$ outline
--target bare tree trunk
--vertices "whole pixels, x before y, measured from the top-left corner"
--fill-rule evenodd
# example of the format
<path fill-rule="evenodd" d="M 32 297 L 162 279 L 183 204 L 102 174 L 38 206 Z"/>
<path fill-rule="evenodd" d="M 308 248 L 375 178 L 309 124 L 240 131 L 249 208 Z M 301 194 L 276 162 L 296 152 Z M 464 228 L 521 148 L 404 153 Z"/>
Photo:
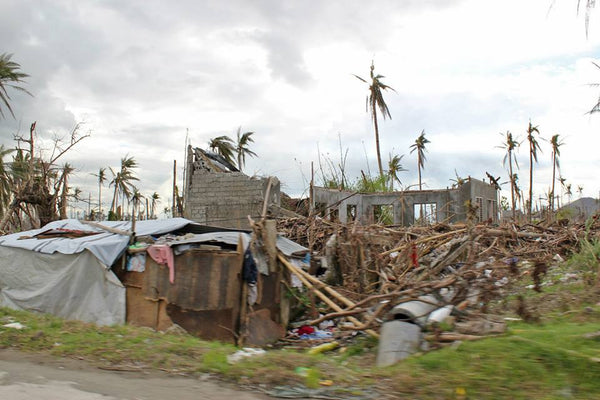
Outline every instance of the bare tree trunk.
<path fill-rule="evenodd" d="M 509 179 L 511 187 L 511 191 L 512 213 L 512 217 L 513 221 L 516 221 L 516 206 L 514 188 L 515 190 L 515 185 L 513 172 L 512 163 L 512 153 L 513 152 L 509 151 L 509 171 L 510 175 Z"/>
<path fill-rule="evenodd" d="M 528 221 L 531 222 L 532 220 L 532 197 L 533 169 L 533 150 L 531 140 L 530 143 L 530 152 L 529 156 L 530 160 L 530 164 L 529 185 L 529 195 L 528 214 Z"/>
<path fill-rule="evenodd" d="M 376 150 L 378 166 L 380 177 L 384 176 L 382 165 L 380 150 L 380 144 L 378 128 L 378 123 L 377 116 L 375 99 L 373 98 L 371 106 L 372 108 L 374 128 L 375 134 Z"/>
<path fill-rule="evenodd" d="M 552 155 L 553 168 L 552 179 L 551 198 L 551 208 L 550 210 L 552 214 L 554 211 L 554 198 L 555 184 L 555 180 L 556 160 L 556 154 L 554 151 Z"/>

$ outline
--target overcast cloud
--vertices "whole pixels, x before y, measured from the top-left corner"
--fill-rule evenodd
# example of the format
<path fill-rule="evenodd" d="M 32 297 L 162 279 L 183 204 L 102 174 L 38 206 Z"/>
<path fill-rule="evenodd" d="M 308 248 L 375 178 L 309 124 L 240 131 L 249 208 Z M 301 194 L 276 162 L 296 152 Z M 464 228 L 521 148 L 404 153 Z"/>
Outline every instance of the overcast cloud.
<path fill-rule="evenodd" d="M 373 131 L 365 106 L 366 86 L 351 75 L 368 76 L 371 59 L 386 83 L 397 90 L 384 94 L 393 120 L 380 121 L 381 155 L 404 154 L 403 164 L 409 171 L 399 175 L 404 185 L 417 183 L 415 155 L 408 148 L 423 129 L 430 141 L 423 178 L 428 188 L 447 187 L 456 174 L 483 178 L 486 172 L 508 178 L 502 164 L 501 133 L 509 130 L 522 139 L 530 118 L 547 140 L 557 132 L 566 139 L 561 155 L 562 174 L 575 188 L 582 184 L 584 195 L 597 197 L 600 189 L 595 169 L 599 164 L 599 116 L 585 115 L 598 98 L 598 90 L 586 85 L 600 80 L 600 72 L 591 62 L 597 58 L 600 42 L 600 9 L 592 15 L 590 35 L 586 40 L 583 17 L 576 14 L 576 0 L 496 1 L 469 0 L 393 1 L 162 1 L 4 0 L 0 8 L 1 52 L 14 53 L 13 58 L 29 76 L 26 87 L 35 97 L 11 92 L 16 117 L 0 120 L 3 145 L 12 146 L 12 134 L 27 132 L 29 124 L 35 120 L 41 137 L 68 133 L 77 122 L 85 121 L 84 131 L 92 134 L 65 158 L 79 169 L 73 183 L 94 197 L 97 189 L 92 173 L 103 167 L 117 167 L 126 153 L 139 161 L 140 190 L 146 194 L 158 191 L 169 205 L 173 159 L 183 166 L 186 131 L 193 146 L 205 147 L 210 138 L 225 134 L 234 136 L 237 128 L 256 132 L 254 150 L 260 157 L 247 159 L 246 173 L 279 176 L 283 190 L 294 196 L 305 194 L 311 161 L 318 163 L 317 151 L 339 160 L 339 137 L 344 152 L 348 148 L 347 173 L 353 180 L 364 170 L 376 171 Z M 548 191 L 551 176 L 550 145 L 544 141 L 534 184 L 536 197 Z M 528 172 L 525 146 L 519 153 L 523 190 Z"/>

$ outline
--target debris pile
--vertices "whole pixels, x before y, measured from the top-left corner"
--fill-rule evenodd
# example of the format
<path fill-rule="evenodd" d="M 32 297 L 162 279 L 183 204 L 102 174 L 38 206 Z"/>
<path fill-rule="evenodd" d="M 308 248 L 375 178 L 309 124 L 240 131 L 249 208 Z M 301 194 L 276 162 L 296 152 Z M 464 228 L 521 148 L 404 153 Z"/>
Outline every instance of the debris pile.
<path fill-rule="evenodd" d="M 307 324 L 315 327 L 324 321 L 336 321 L 338 331 L 362 331 L 380 338 L 380 365 L 387 365 L 405 357 L 397 352 L 409 354 L 420 349 L 435 348 L 457 340 L 474 340 L 489 335 L 502 333 L 506 327 L 504 321 L 486 313 L 489 302 L 517 292 L 514 284 L 529 276 L 534 282 L 533 289 L 540 291 L 543 277 L 551 265 L 555 265 L 577 250 L 581 238 L 594 239 L 600 238 L 600 223 L 597 215 L 585 224 L 540 224 L 492 226 L 470 223 L 463 224 L 402 227 L 374 225 L 341 225 L 317 218 L 296 218 L 278 221 L 278 231 L 312 249 L 312 264 L 307 272 L 281 260 L 291 274 L 295 275 L 326 308 L 319 309 L 322 315 Z M 521 301 L 521 318 L 529 318 L 526 307 Z M 441 325 L 451 325 L 452 332 L 442 330 Z M 386 359 L 382 352 L 395 352 L 391 358 Z M 386 349 L 386 343 L 393 343 L 394 350 Z M 409 341 L 400 344 L 398 335 Z"/>

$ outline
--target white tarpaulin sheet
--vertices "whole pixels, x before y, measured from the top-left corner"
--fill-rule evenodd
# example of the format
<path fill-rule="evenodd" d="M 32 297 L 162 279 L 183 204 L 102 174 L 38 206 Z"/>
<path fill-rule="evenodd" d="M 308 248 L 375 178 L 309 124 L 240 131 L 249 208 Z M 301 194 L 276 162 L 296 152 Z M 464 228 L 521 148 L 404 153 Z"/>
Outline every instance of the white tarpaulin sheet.
<path fill-rule="evenodd" d="M 107 269 L 91 252 L 85 251 L 75 254 L 46 254 L 22 249 L 0 246 L 0 306 L 16 309 L 48 313 L 68 319 L 75 319 L 102 325 L 125 324 L 126 305 L 125 288 L 111 270 Z"/>
<path fill-rule="evenodd" d="M 0 306 L 48 313 L 69 319 L 76 319 L 99 324 L 125 324 L 125 289 L 113 272 L 109 269 L 127 248 L 130 239 L 128 235 L 115 234 L 71 219 L 52 222 L 40 229 L 17 233 L 0 237 Z M 202 226 L 183 218 L 138 221 L 134 230 L 137 236 L 157 236 L 179 230 L 191 224 L 202 232 Z M 216 228 L 213 232 L 188 236 L 189 240 L 171 242 L 170 245 L 180 245 L 186 243 L 220 242 L 236 244 L 241 234 L 245 245 L 250 241 L 248 233 Z M 37 238 L 38 234 L 53 230 L 95 232 L 99 234 L 70 238 L 63 237 Z M 307 249 L 287 239 L 279 237 L 276 245 L 286 255 L 305 253 Z M 128 221 L 109 222 L 103 220 L 102 225 L 124 231 L 130 230 L 132 224 Z"/>
<path fill-rule="evenodd" d="M 79 253 L 89 249 L 105 266 L 110 267 L 128 246 L 129 237 L 107 232 L 101 229 L 80 222 L 74 219 L 68 219 L 51 222 L 40 229 L 17 233 L 0 237 L 0 245 L 25 249 L 48 254 L 56 253 L 71 254 Z M 184 227 L 193 222 L 183 218 L 174 218 L 165 220 L 152 220 L 138 221 L 135 228 L 137 236 L 165 234 Z M 100 232 L 99 234 L 77 238 L 67 239 L 63 238 L 43 239 L 31 238 L 25 239 L 52 229 L 63 229 L 96 232 Z M 102 221 L 102 225 L 126 231 L 130 229 L 132 223 L 128 221 Z"/>

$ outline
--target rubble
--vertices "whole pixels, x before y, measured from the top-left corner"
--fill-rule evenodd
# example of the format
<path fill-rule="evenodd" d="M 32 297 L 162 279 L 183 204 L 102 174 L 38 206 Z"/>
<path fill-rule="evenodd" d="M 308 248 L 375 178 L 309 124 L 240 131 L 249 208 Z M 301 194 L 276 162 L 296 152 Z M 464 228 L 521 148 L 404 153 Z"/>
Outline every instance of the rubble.
<path fill-rule="evenodd" d="M 525 278 L 533 279 L 532 289 L 540 291 L 545 284 L 543 280 L 550 267 L 562 262 L 579 249 L 580 240 L 600 239 L 600 223 L 597 215 L 584 224 L 558 222 L 551 224 L 502 225 L 474 224 L 470 218 L 466 223 L 408 227 L 350 224 L 342 225 L 317 217 L 280 219 L 277 231 L 311 249 L 311 264 L 309 271 L 318 278 L 299 268 L 283 263 L 329 310 L 308 324 L 315 326 L 324 321 L 335 321 L 334 331 L 361 331 L 380 338 L 378 365 L 388 365 L 417 350 L 426 341 L 432 349 L 451 341 L 473 340 L 504 333 L 506 329 L 505 319 L 486 314 L 490 302 L 516 293 L 526 286 L 517 284 Z M 521 301 L 517 312 L 522 319 L 535 321 Z M 576 281 L 578 276 L 564 275 L 559 281 Z M 316 265 L 321 258 L 326 261 Z"/>

